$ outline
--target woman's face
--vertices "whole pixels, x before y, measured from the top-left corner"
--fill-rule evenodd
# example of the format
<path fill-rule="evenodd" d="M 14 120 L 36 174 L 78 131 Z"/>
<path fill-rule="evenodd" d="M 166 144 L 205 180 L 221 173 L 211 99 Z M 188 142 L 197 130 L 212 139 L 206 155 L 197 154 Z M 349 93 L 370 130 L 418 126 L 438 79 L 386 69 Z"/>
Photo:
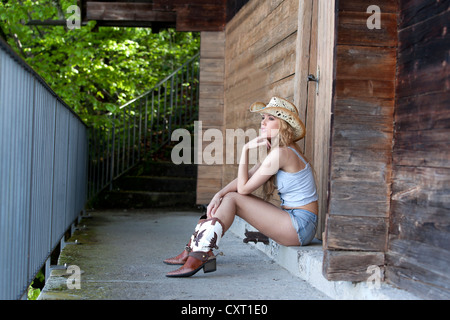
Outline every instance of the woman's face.
<path fill-rule="evenodd" d="M 261 116 L 262 117 L 261 122 L 261 135 L 266 137 L 270 139 L 271 138 L 275 137 L 277 135 L 280 128 L 280 119 L 270 114 L 264 113 L 262 113 Z"/>

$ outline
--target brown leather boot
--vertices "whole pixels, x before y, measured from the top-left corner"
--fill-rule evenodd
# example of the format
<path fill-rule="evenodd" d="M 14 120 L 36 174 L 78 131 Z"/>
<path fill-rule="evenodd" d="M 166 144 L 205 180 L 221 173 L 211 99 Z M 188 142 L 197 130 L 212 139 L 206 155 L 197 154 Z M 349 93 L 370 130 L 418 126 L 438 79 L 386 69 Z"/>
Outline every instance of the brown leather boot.
<path fill-rule="evenodd" d="M 206 252 L 191 252 L 188 257 L 186 262 L 183 266 L 176 270 L 166 274 L 167 277 L 189 277 L 193 275 L 203 268 L 204 273 L 216 271 L 216 258 L 212 251 Z"/>
<path fill-rule="evenodd" d="M 189 253 L 192 251 L 191 246 L 192 241 L 195 237 L 196 233 L 196 231 L 197 233 L 201 223 L 206 220 L 207 217 L 206 214 L 201 216 L 195 228 L 195 230 L 184 250 L 178 255 L 174 257 L 166 259 L 163 261 L 165 264 L 172 265 L 182 265 L 187 261 Z"/>
<path fill-rule="evenodd" d="M 165 259 L 163 262 L 166 264 L 171 265 L 184 265 L 188 258 L 189 254 L 191 251 L 190 245 L 191 241 L 189 243 L 182 252 L 178 255 L 172 258 Z"/>
<path fill-rule="evenodd" d="M 221 221 L 217 218 L 211 218 L 200 223 L 198 230 L 194 234 L 191 245 L 192 252 L 189 253 L 188 258 L 183 266 L 176 270 L 165 275 L 168 277 L 189 277 L 193 275 L 203 268 L 205 273 L 216 271 L 216 258 L 212 250 L 214 248 L 218 248 L 218 245 L 224 233 L 224 228 Z"/>

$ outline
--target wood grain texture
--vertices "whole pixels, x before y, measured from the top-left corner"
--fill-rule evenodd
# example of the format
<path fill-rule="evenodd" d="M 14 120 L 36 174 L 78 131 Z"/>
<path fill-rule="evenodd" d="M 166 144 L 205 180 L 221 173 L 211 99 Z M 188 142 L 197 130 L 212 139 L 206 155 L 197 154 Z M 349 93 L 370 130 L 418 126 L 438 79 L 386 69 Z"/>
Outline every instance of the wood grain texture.
<path fill-rule="evenodd" d="M 395 2 L 381 1 L 377 4 L 381 10 L 381 29 L 367 29 L 366 20 L 371 15 L 366 12 L 368 6 L 367 2 L 356 0 L 339 1 L 337 26 L 336 64 L 335 87 L 332 120 L 330 158 L 330 183 L 327 221 L 325 232 L 325 255 L 323 272 L 326 278 L 334 280 L 362 281 L 368 277 L 366 271 L 369 264 L 384 265 L 384 254 L 387 249 L 391 188 L 392 162 L 392 142 L 394 135 L 394 116 L 397 55 L 397 12 Z M 345 265 L 347 257 L 349 262 Z"/>
<path fill-rule="evenodd" d="M 217 130 L 222 133 L 224 122 L 224 102 L 225 42 L 225 36 L 224 32 L 201 32 L 200 72 L 199 120 L 201 124 L 201 131 L 198 132 L 197 138 L 201 140 L 198 144 L 199 148 L 199 162 L 197 178 L 197 204 L 208 204 L 215 193 L 222 188 L 222 177 L 224 157 L 224 148 L 214 148 L 213 141 L 205 138 L 204 134 L 208 129 Z M 211 154 L 213 158 L 218 160 L 213 163 L 208 165 L 203 157 L 204 153 Z M 209 147 L 214 150 L 214 153 L 209 149 L 204 152 Z"/>
<path fill-rule="evenodd" d="M 450 111 L 450 75 L 449 62 L 450 35 L 447 30 L 450 26 L 450 3 L 446 1 L 424 1 L 402 0 L 400 5 L 397 89 L 396 93 L 395 128 L 393 154 L 392 210 L 390 219 L 386 277 L 391 283 L 411 291 L 421 297 L 429 299 L 448 299 L 450 295 L 450 278 L 447 273 L 450 259 L 450 151 L 448 140 L 450 133 L 449 123 Z"/>

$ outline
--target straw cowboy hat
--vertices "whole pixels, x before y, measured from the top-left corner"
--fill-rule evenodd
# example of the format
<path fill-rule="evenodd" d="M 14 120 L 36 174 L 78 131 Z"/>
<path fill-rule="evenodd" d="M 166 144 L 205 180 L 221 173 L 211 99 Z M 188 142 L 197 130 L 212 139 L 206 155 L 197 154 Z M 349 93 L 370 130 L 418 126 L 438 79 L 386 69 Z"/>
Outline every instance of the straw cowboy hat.
<path fill-rule="evenodd" d="M 301 139 L 305 136 L 305 126 L 299 117 L 297 109 L 295 105 L 285 99 L 277 97 L 272 97 L 270 101 L 267 105 L 262 102 L 256 102 L 251 105 L 249 109 L 251 113 L 252 112 L 265 113 L 270 114 L 280 119 L 284 120 L 293 127 L 294 131 L 294 141 L 297 141 Z"/>

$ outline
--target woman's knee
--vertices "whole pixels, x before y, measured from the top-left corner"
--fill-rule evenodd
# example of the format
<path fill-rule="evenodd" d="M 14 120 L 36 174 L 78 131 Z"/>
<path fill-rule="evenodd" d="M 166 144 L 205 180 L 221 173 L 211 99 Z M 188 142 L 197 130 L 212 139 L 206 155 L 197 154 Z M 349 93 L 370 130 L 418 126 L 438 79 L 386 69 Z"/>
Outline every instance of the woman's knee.
<path fill-rule="evenodd" d="M 235 202 L 237 197 L 239 196 L 239 193 L 235 192 L 230 192 L 226 194 L 222 199 L 222 203 L 225 202 Z"/>

